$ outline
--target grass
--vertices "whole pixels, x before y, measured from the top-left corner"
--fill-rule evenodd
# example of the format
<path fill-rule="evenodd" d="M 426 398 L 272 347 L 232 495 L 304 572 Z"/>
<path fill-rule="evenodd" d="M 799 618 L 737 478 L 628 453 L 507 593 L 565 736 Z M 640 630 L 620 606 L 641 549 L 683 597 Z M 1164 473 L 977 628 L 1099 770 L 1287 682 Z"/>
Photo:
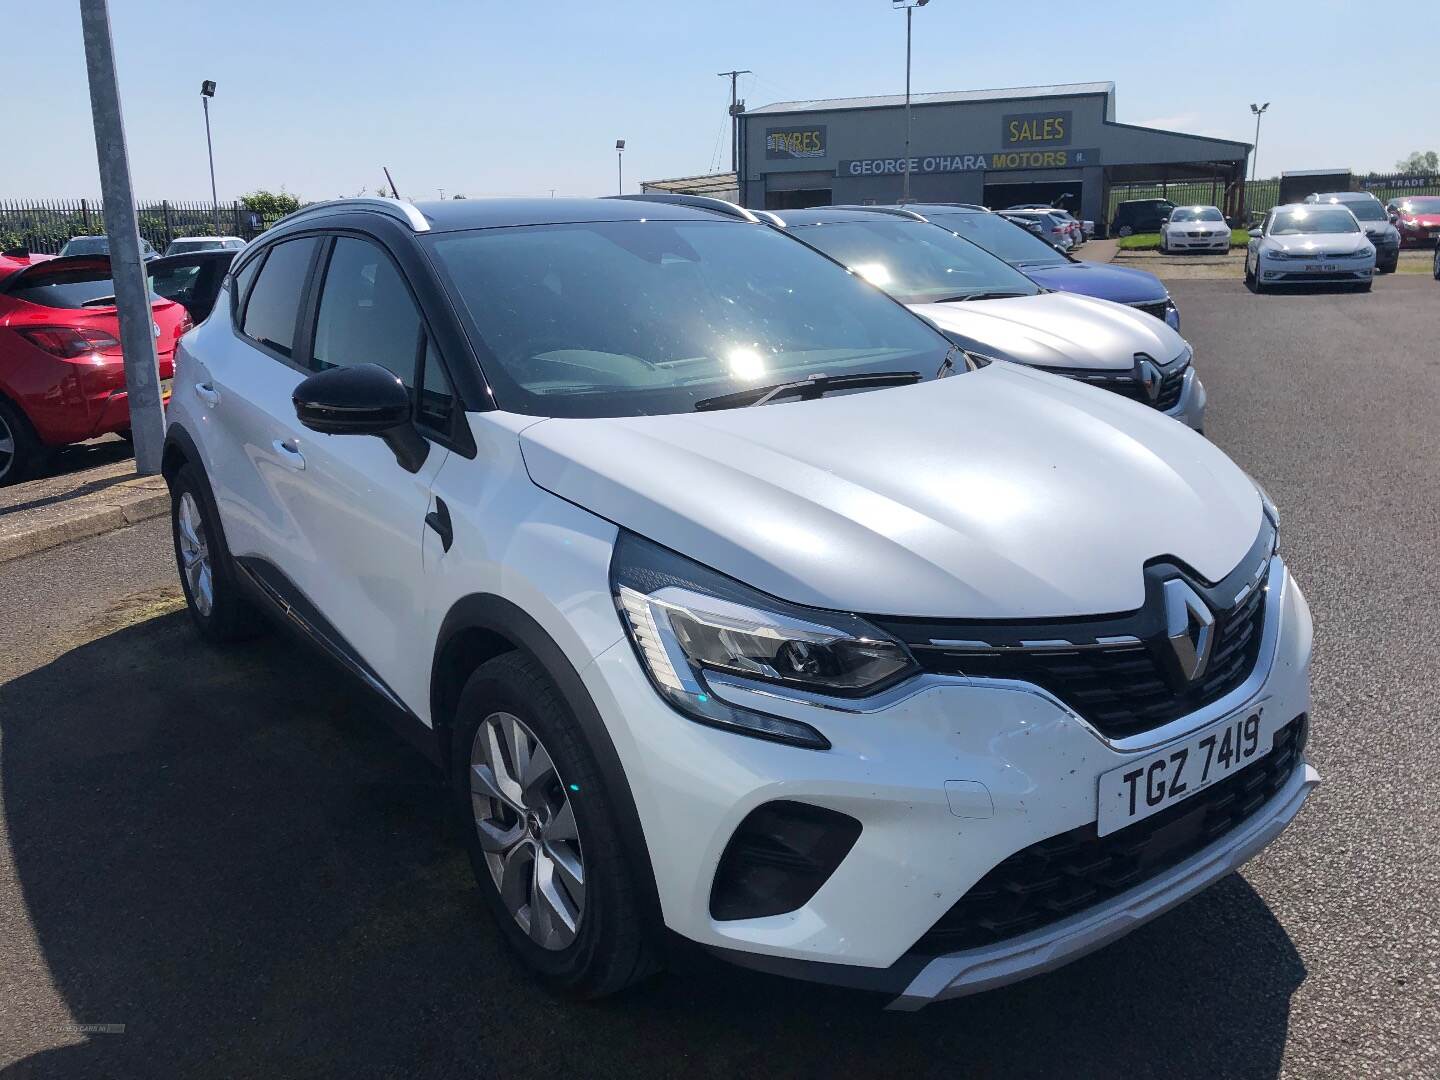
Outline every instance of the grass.
<path fill-rule="evenodd" d="M 1119 250 L 1146 251 L 1158 251 L 1160 244 L 1160 235 L 1156 233 L 1145 233 L 1119 238 L 1118 243 Z M 1245 247 L 1250 239 L 1246 229 L 1233 229 L 1231 233 L 1230 247 Z"/>

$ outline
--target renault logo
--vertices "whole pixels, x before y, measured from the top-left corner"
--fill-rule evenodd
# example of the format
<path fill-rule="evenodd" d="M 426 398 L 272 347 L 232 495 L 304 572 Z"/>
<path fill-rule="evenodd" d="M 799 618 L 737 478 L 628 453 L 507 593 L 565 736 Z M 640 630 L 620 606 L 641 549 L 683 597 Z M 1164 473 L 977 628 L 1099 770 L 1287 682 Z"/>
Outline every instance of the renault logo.
<path fill-rule="evenodd" d="M 1140 384 L 1149 401 L 1154 402 L 1158 397 L 1160 392 L 1162 377 L 1158 368 L 1150 359 L 1140 359 L 1137 364 L 1137 376 Z"/>
<path fill-rule="evenodd" d="M 1164 582 L 1163 593 L 1167 637 L 1176 657 L 1181 674 L 1191 683 L 1202 678 L 1207 668 L 1213 644 L 1215 616 L 1193 588 L 1183 580 L 1177 578 Z"/>

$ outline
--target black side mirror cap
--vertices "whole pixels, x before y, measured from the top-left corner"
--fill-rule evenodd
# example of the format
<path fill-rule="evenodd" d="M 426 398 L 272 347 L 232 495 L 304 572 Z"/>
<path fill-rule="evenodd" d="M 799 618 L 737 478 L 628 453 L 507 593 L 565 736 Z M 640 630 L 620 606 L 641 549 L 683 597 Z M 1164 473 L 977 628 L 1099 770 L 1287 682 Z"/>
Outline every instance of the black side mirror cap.
<path fill-rule="evenodd" d="M 418 472 L 428 456 L 429 444 L 417 431 L 413 422 L 413 405 L 409 391 L 394 373 L 378 365 L 365 365 L 332 368 L 309 376 L 294 389 L 292 400 L 299 422 L 311 431 L 331 435 L 374 435 L 386 442 L 403 468 L 412 473 Z"/>

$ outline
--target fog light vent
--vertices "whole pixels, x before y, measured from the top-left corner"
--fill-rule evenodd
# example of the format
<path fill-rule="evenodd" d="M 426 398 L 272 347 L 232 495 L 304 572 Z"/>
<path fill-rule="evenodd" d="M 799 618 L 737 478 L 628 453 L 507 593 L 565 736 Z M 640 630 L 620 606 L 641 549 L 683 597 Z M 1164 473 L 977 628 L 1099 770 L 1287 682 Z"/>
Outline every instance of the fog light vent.
<path fill-rule="evenodd" d="M 769 916 L 794 911 L 811 899 L 853 847 L 863 829 L 859 821 L 843 813 L 793 801 L 775 801 L 757 808 L 745 818 L 725 849 L 715 877 L 710 904 L 712 918 L 721 921 Z"/>

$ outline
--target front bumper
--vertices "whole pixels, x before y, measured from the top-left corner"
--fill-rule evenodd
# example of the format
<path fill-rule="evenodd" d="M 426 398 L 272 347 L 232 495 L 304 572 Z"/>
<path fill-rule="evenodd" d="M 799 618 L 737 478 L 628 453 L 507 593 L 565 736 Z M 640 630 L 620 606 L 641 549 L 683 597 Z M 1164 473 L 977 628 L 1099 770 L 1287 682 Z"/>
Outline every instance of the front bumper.
<path fill-rule="evenodd" d="M 1267 285 L 1321 283 L 1362 283 L 1372 280 L 1376 271 L 1376 262 L 1374 256 L 1367 259 L 1337 258 L 1332 260 L 1276 259 L 1261 256 L 1257 261 L 1259 280 Z M 1329 271 L 1316 269 L 1320 264 L 1332 267 Z"/>
<path fill-rule="evenodd" d="M 648 682 L 627 639 L 618 641 L 581 673 L 611 732 L 639 811 L 665 924 L 679 936 L 750 966 L 806 978 L 889 991 L 909 1007 L 1047 970 L 1113 939 L 1213 881 L 1273 838 L 1293 815 L 1293 790 L 1188 862 L 1034 937 L 1010 939 L 982 952 L 930 958 L 912 948 L 994 865 L 1034 843 L 1096 822 L 1099 776 L 1264 699 L 1266 707 L 1294 717 L 1309 711 L 1310 614 L 1303 597 L 1278 557 L 1272 566 L 1260 652 L 1250 679 L 1227 696 L 1159 729 L 1122 739 L 1108 739 L 1056 698 L 1028 683 L 926 674 L 871 699 L 847 704 L 794 702 L 735 686 L 711 688 L 726 700 L 810 723 L 831 741 L 824 753 L 741 736 L 692 723 L 665 705 Z M 724 921 L 711 917 L 711 888 L 723 852 L 740 823 L 757 807 L 779 799 L 809 803 L 852 816 L 863 826 L 855 845 L 807 903 L 784 914 Z M 1296 771 L 1305 792 L 1314 784 L 1310 771 Z"/>
<path fill-rule="evenodd" d="M 1228 252 L 1230 245 L 1230 233 L 1227 231 L 1213 236 L 1200 236 L 1176 233 L 1166 234 L 1165 242 L 1168 249 L 1172 251 L 1191 251 Z"/>

